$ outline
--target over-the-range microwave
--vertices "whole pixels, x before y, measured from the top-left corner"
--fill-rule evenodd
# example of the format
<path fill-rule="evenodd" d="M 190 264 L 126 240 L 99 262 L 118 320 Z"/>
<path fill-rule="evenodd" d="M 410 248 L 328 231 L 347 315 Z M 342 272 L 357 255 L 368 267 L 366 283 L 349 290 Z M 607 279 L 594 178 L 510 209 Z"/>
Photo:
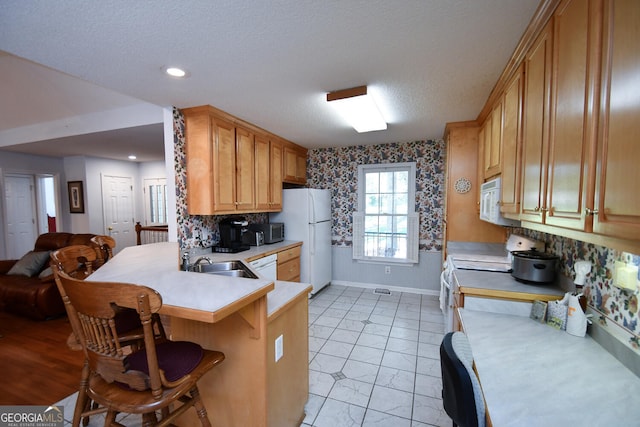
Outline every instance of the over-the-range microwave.
<path fill-rule="evenodd" d="M 496 178 L 481 184 L 480 211 L 480 219 L 497 225 L 508 226 L 520 226 L 520 221 L 505 218 L 500 211 L 501 197 L 501 178 Z"/>

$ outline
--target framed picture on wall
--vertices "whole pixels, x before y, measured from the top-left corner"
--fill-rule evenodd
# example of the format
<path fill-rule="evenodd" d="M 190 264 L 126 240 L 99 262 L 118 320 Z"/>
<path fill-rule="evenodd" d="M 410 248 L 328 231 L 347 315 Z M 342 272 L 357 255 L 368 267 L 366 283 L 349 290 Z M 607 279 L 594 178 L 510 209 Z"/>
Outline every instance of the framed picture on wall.
<path fill-rule="evenodd" d="M 83 181 L 81 181 L 69 181 L 68 186 L 70 213 L 85 213 L 84 206 Z"/>

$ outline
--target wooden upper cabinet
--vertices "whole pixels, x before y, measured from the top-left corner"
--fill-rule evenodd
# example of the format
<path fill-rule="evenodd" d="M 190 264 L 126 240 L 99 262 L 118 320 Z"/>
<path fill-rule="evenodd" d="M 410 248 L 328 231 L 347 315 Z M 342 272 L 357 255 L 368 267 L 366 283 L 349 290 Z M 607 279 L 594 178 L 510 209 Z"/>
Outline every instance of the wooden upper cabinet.
<path fill-rule="evenodd" d="M 270 167 L 269 180 L 269 211 L 282 211 L 283 169 L 283 143 L 277 139 L 271 139 L 269 147 L 269 163 Z"/>
<path fill-rule="evenodd" d="M 307 181 L 306 176 L 306 162 L 307 150 L 291 143 L 285 143 L 284 147 L 283 168 L 283 182 L 305 185 Z"/>
<path fill-rule="evenodd" d="M 549 100 L 552 52 L 552 19 L 536 40 L 531 49 L 527 54 L 524 61 L 525 71 L 523 135 L 522 186 L 521 212 L 520 219 L 540 223 L 544 222 L 543 213 L 546 209 L 544 195 L 546 183 L 546 169 L 548 157 L 549 113 Z"/>
<path fill-rule="evenodd" d="M 236 166 L 236 193 L 235 210 L 246 211 L 255 209 L 255 138 L 253 133 L 241 127 L 236 127 L 236 141 L 235 154 L 236 158 L 235 162 Z"/>
<path fill-rule="evenodd" d="M 215 138 L 213 143 L 214 147 L 213 154 L 213 189 L 210 184 L 204 187 L 187 187 L 188 192 L 195 190 L 196 192 L 213 191 L 214 204 L 207 210 L 201 210 L 193 213 L 188 205 L 189 213 L 209 214 L 224 211 L 235 211 L 236 205 L 236 130 L 234 125 L 230 122 L 215 117 L 211 117 L 212 134 Z M 187 177 L 190 172 L 187 168 Z M 188 121 L 185 126 L 189 126 Z"/>
<path fill-rule="evenodd" d="M 196 108 L 189 110 L 184 110 L 185 122 L 185 138 L 187 142 L 185 147 L 187 199 L 187 206 L 190 214 L 212 214 L 214 204 L 213 177 L 213 156 L 216 128 L 211 122 L 208 112 Z"/>
<path fill-rule="evenodd" d="M 545 224 L 581 230 L 590 231 L 591 222 L 586 223 L 587 216 L 585 211 L 589 188 L 589 178 L 594 172 L 589 165 L 595 138 L 595 115 L 592 107 L 598 96 L 597 90 L 600 59 L 596 48 L 599 43 L 601 9 L 597 6 L 598 2 L 579 0 L 563 0 L 554 13 L 554 38 L 550 125 L 548 172 L 548 182 L 545 205 L 547 209 L 545 220 Z"/>
<path fill-rule="evenodd" d="M 640 115 L 639 88 L 636 81 L 640 73 L 640 4 L 637 0 L 610 0 L 605 3 L 604 14 L 603 42 L 602 97 L 597 150 L 597 163 L 595 205 L 598 213 L 594 215 L 593 232 L 636 241 L 640 240 L 640 194 L 636 187 L 640 181 L 640 144 L 637 139 L 640 134 Z"/>
<path fill-rule="evenodd" d="M 502 112 L 503 108 L 502 101 L 499 101 L 494 107 L 491 113 L 490 121 L 486 127 L 490 127 L 490 134 L 485 134 L 485 147 L 484 156 L 485 160 L 484 169 L 484 178 L 487 179 L 500 174 L 501 170 L 501 155 L 502 133 L 502 126 L 503 122 L 502 117 Z"/>
<path fill-rule="evenodd" d="M 266 135 L 257 134 L 255 138 L 256 148 L 256 178 L 255 182 L 256 194 L 256 209 L 263 212 L 272 211 L 280 211 L 282 207 L 282 144 L 279 140 L 275 139 L 270 140 Z"/>
<path fill-rule="evenodd" d="M 522 127 L 522 115 L 523 67 L 521 66 L 506 87 L 503 102 L 503 116 L 501 152 L 502 165 L 501 170 L 502 183 L 501 194 L 501 211 L 512 218 L 519 218 L 520 206 L 520 182 L 522 137 L 521 133 Z"/>

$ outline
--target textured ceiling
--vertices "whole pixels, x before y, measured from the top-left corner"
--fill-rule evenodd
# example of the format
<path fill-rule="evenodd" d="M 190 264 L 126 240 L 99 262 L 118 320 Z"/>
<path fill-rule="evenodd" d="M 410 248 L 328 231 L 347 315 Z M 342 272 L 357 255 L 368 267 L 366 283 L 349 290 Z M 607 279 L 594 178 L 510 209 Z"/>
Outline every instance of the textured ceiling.
<path fill-rule="evenodd" d="M 246 1 L 228 0 L 204 1 L 114 1 L 87 2 L 80 0 L 35 1 L 3 0 L 0 4 L 0 50 L 49 68 L 40 68 L 26 61 L 22 66 L 36 70 L 12 72 L 1 67 L 0 146 L 56 138 L 56 145 L 64 144 L 64 129 L 98 138 L 120 116 L 128 128 L 162 122 L 162 113 L 154 107 L 185 107 L 210 104 L 309 148 L 395 142 L 440 138 L 447 122 L 475 119 L 534 13 L 539 0 L 318 0 Z M 341 120 L 324 100 L 327 92 L 367 84 L 389 124 L 387 131 L 358 134 Z M 191 76 L 183 81 L 164 76 L 161 69 L 168 64 L 186 68 Z M 99 126 L 88 123 L 110 109 L 109 120 Z M 41 123 L 53 123 L 58 132 L 49 138 Z M 20 62 L 7 55 L 0 57 L 0 64 Z M 69 89 L 74 80 L 78 88 Z"/>

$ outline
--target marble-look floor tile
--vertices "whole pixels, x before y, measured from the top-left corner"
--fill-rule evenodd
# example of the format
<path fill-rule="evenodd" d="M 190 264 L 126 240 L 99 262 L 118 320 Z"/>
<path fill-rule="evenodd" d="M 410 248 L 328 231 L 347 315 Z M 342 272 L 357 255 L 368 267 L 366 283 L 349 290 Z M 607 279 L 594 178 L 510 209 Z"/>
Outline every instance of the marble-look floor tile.
<path fill-rule="evenodd" d="M 312 425 L 316 418 L 326 399 L 325 397 L 309 393 L 309 398 L 305 406 L 305 417 L 302 424 Z"/>
<path fill-rule="evenodd" d="M 334 378 L 330 374 L 310 369 L 309 372 L 309 392 L 318 396 L 327 397 L 331 390 L 335 382 Z"/>
<path fill-rule="evenodd" d="M 336 381 L 336 382 L 329 395 L 329 398 L 355 405 L 367 407 L 373 388 L 373 384 L 348 378 Z"/>
<path fill-rule="evenodd" d="M 435 359 L 439 359 L 439 345 L 432 344 L 419 342 L 418 345 L 418 355 L 422 357 L 427 357 Z"/>
<path fill-rule="evenodd" d="M 413 420 L 436 426 L 450 426 L 452 422 L 450 418 L 446 414 L 443 408 L 441 400 L 426 396 L 418 395 L 414 395 L 413 410 Z"/>
<path fill-rule="evenodd" d="M 339 357 L 327 354 L 318 353 L 312 361 L 309 366 L 309 368 L 314 370 L 331 374 L 331 373 L 340 372 L 346 361 L 346 358 L 342 357 Z"/>
<path fill-rule="evenodd" d="M 361 333 L 358 339 L 357 344 L 358 345 L 376 348 L 385 350 L 388 339 L 385 335 L 377 335 L 366 333 Z"/>
<path fill-rule="evenodd" d="M 365 415 L 364 421 L 361 427 L 411 427 L 411 420 L 393 415 L 377 411 L 370 409 L 368 409 Z"/>
<path fill-rule="evenodd" d="M 375 384 L 380 386 L 410 392 L 414 391 L 415 374 L 412 372 L 382 366 L 379 370 Z"/>
<path fill-rule="evenodd" d="M 338 326 L 338 328 L 343 329 L 359 332 L 361 332 L 363 329 L 365 325 L 359 320 L 349 319 L 343 319 Z"/>
<path fill-rule="evenodd" d="M 415 379 L 415 388 L 414 392 L 417 394 L 435 398 L 440 400 L 442 396 L 442 382 L 440 378 L 421 374 L 416 374 Z"/>
<path fill-rule="evenodd" d="M 363 407 L 342 402 L 331 399 L 327 399 L 320 411 L 314 423 L 314 427 L 360 427 L 364 419 L 365 409 Z"/>
<path fill-rule="evenodd" d="M 404 328 L 396 326 L 392 326 L 389 337 L 404 339 L 414 341 L 418 341 L 420 332 L 417 330 Z"/>
<path fill-rule="evenodd" d="M 370 323 L 365 326 L 364 327 L 362 331 L 364 333 L 372 334 L 376 335 L 389 336 L 391 328 L 391 326 L 383 325 L 374 323 Z"/>
<path fill-rule="evenodd" d="M 382 360 L 384 352 L 382 349 L 378 349 L 357 345 L 356 345 L 352 351 L 350 358 L 352 360 L 379 365 Z"/>
<path fill-rule="evenodd" d="M 403 370 L 413 372 L 415 372 L 416 368 L 416 361 L 417 357 L 414 355 L 389 351 L 385 351 L 382 360 L 381 365 L 384 366 Z"/>
<path fill-rule="evenodd" d="M 367 363 L 349 359 L 345 364 L 341 372 L 348 378 L 373 384 L 376 380 L 378 373 L 379 369 L 379 365 Z"/>
<path fill-rule="evenodd" d="M 386 413 L 405 418 L 411 419 L 412 413 L 412 401 L 413 397 L 412 393 L 375 385 L 373 390 L 370 402 L 369 403 L 369 408 L 381 412 Z"/>
<path fill-rule="evenodd" d="M 413 355 L 417 355 L 418 349 L 418 343 L 419 342 L 396 338 L 389 338 L 387 344 L 386 351 L 393 351 L 401 353 Z"/>
<path fill-rule="evenodd" d="M 336 341 L 331 340 L 327 340 L 323 347 L 319 351 L 319 353 L 335 356 L 342 358 L 348 358 L 354 346 L 353 344 Z"/>
<path fill-rule="evenodd" d="M 416 373 L 424 375 L 427 375 L 439 378 L 441 377 L 441 369 L 440 360 L 431 358 L 418 357 L 417 362 Z"/>
<path fill-rule="evenodd" d="M 343 329 L 336 329 L 329 337 L 331 340 L 350 343 L 355 344 L 360 336 L 360 331 L 351 331 Z"/>

